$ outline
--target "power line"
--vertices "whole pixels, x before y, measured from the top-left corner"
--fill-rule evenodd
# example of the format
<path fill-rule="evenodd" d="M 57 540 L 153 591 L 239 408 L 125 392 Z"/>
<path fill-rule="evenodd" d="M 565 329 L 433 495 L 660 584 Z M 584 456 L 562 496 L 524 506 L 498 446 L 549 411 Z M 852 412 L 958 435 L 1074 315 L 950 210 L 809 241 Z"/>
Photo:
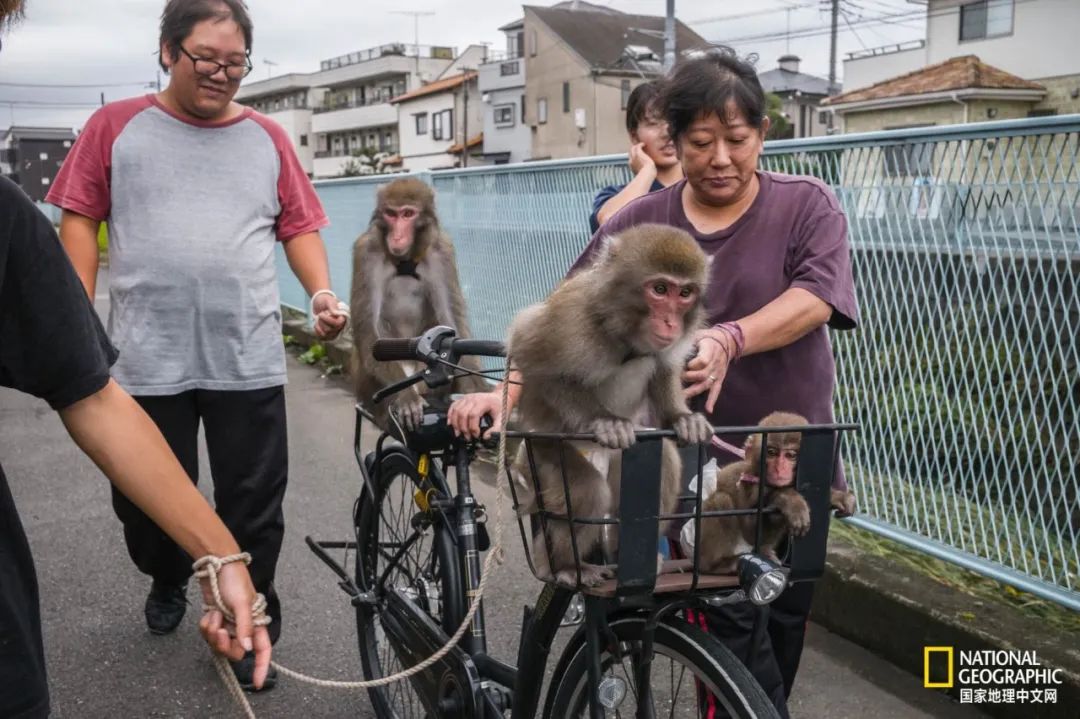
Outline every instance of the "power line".
<path fill-rule="evenodd" d="M 42 107 L 65 108 L 85 108 L 90 107 L 95 108 L 100 106 L 100 103 L 90 103 L 41 101 L 23 100 L 4 100 L 0 99 L 0 105 L 15 107 Z"/>
<path fill-rule="evenodd" d="M 79 84 L 62 84 L 40 83 L 0 82 L 0 86 L 8 87 L 29 88 L 58 89 L 93 89 L 111 87 L 121 87 L 144 86 L 153 85 L 155 81 L 145 81 L 141 82 L 113 83 Z"/>
<path fill-rule="evenodd" d="M 816 6 L 816 2 L 804 2 L 798 4 L 777 8 L 773 8 L 747 12 L 730 15 L 708 17 L 695 20 L 683 21 L 689 24 L 697 25 L 745 18 L 772 14 Z"/>

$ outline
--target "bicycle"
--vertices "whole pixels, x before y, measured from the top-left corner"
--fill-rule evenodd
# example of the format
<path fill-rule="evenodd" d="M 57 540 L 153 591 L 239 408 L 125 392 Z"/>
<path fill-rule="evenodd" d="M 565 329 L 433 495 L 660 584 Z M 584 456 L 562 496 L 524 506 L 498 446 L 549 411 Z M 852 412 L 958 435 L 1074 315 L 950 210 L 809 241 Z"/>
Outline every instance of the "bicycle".
<path fill-rule="evenodd" d="M 575 593 L 584 595 L 584 619 L 557 660 L 542 708 L 544 718 L 626 716 L 698 716 L 704 696 L 711 695 L 731 717 L 775 717 L 778 713 L 743 663 L 716 639 L 677 614 L 747 600 L 765 608 L 790 582 L 815 580 L 823 572 L 829 513 L 829 490 L 839 446 L 839 432 L 851 425 L 815 425 L 769 430 L 804 432 L 797 482 L 812 511 L 810 534 L 790 543 L 790 562 L 783 568 L 754 552 L 740 559 L 738 576 L 699 573 L 696 546 L 693 559 L 664 562 L 664 573 L 657 574 L 656 550 L 659 522 L 675 518 L 700 523 L 703 518 L 773 511 L 768 508 L 703 513 L 700 480 L 688 511 L 659 516 L 660 439 L 674 436 L 670 430 L 639 430 L 637 443 L 623 452 L 622 483 L 635 491 L 622 491 L 618 518 L 559 516 L 542 509 L 531 516 L 529 533 L 519 513 L 518 524 L 530 569 L 536 574 L 529 543 L 532 529 L 552 522 L 621 525 L 615 578 L 594 587 L 558 585 L 546 578 L 534 606 L 525 608 L 516 668 L 488 655 L 482 603 L 461 641 L 436 663 L 404 682 L 368 689 L 377 717 L 434 717 L 534 717 L 540 705 L 541 686 L 552 643 Z M 336 573 L 355 610 L 362 669 L 366 679 L 386 677 L 432 656 L 462 624 L 480 582 L 480 553 L 489 548 L 484 507 L 477 503 L 470 485 L 470 467 L 480 443 L 455 438 L 447 425 L 445 408 L 427 407 L 421 426 L 396 441 L 382 432 L 372 453 L 361 454 L 361 424 L 371 415 L 357 404 L 353 448 L 364 481 L 353 509 L 355 541 L 306 541 L 314 553 Z M 376 402 L 422 380 L 432 388 L 449 384 L 462 356 L 502 357 L 502 343 L 457 338 L 451 328 L 436 327 L 417 338 L 376 341 L 372 352 L 379 361 L 420 361 L 424 369 L 377 393 Z M 529 448 L 531 440 L 581 440 L 592 435 L 506 432 Z M 356 550 L 353 576 L 327 552 L 333 549 Z M 697 447 L 697 473 L 701 477 L 706 451 Z M 454 466 L 457 490 L 451 491 L 445 474 Z M 510 489 L 515 509 L 520 505 L 512 481 Z M 658 686 L 657 677 L 671 679 L 670 687 Z M 762 431 L 751 426 L 722 431 Z"/>

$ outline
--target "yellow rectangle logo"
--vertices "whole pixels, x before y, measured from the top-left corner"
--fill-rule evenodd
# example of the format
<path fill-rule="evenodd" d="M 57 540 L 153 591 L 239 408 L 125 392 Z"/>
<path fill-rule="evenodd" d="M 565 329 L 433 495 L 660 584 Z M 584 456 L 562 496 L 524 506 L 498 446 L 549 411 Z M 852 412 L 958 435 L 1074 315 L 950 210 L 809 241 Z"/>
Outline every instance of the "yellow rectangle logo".
<path fill-rule="evenodd" d="M 926 646 L 924 649 L 924 688 L 953 688 L 954 653 L 953 647 L 943 646 Z M 931 656 L 936 653 L 939 654 L 945 654 L 947 658 L 947 680 L 935 682 L 931 680 Z"/>

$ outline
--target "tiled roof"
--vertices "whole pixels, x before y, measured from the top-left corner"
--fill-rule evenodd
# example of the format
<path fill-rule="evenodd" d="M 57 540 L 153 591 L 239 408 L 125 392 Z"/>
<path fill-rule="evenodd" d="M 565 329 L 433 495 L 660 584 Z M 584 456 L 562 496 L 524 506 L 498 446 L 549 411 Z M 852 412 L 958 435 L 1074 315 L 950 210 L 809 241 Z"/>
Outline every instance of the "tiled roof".
<path fill-rule="evenodd" d="M 882 81 L 868 87 L 853 90 L 825 99 L 822 104 L 833 105 L 969 89 L 1034 90 L 1045 90 L 1044 86 L 1017 76 L 983 62 L 974 54 L 954 58 L 902 75 Z"/>
<path fill-rule="evenodd" d="M 481 132 L 468 140 L 468 147 L 471 148 L 480 145 L 483 141 L 483 133 Z M 447 151 L 448 153 L 455 154 L 462 152 L 462 144 L 459 142 L 451 146 Z"/>
<path fill-rule="evenodd" d="M 464 83 L 477 77 L 477 72 L 470 72 L 451 76 L 434 81 L 417 89 L 399 96 L 391 100 L 391 103 L 399 103 L 456 88 Z"/>

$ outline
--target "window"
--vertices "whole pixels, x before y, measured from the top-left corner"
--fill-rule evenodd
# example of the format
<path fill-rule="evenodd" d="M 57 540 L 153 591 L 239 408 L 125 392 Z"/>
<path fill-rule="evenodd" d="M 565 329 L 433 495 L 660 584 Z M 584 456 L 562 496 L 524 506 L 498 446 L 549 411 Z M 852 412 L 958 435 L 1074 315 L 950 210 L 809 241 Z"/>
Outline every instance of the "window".
<path fill-rule="evenodd" d="M 620 109 L 625 111 L 628 105 L 629 97 L 631 93 L 631 84 L 629 79 L 623 79 L 620 86 L 621 94 Z"/>
<path fill-rule="evenodd" d="M 1027 114 L 1028 117 L 1043 117 L 1056 116 L 1058 113 L 1057 109 L 1033 109 L 1035 110 L 1030 110 Z"/>
<path fill-rule="evenodd" d="M 530 30 L 528 37 L 529 50 L 529 54 L 534 57 L 537 55 L 537 35 L 536 30 Z"/>
<path fill-rule="evenodd" d="M 539 98 L 537 102 L 537 120 L 538 124 L 545 124 L 547 121 L 547 98 Z"/>
<path fill-rule="evenodd" d="M 1011 34 L 1013 29 L 1013 18 L 1014 0 L 980 0 L 960 6 L 960 41 L 975 40 L 1002 36 Z"/>
<path fill-rule="evenodd" d="M 302 134 L 299 138 L 299 142 L 300 146 L 304 147 L 308 147 L 308 135 Z"/>
<path fill-rule="evenodd" d="M 562 86 L 563 112 L 568 114 L 570 111 L 570 82 L 564 82 Z"/>
<path fill-rule="evenodd" d="M 494 122 L 497 127 L 512 127 L 514 124 L 514 112 L 515 108 L 513 104 L 509 104 L 494 107 Z"/>
<path fill-rule="evenodd" d="M 526 96 L 523 94 L 520 99 L 520 105 L 521 121 L 523 125 L 526 121 Z"/>
<path fill-rule="evenodd" d="M 428 133 L 428 113 L 419 113 L 414 114 L 415 122 L 415 131 L 416 135 L 424 135 Z"/>
<path fill-rule="evenodd" d="M 520 65 L 518 61 L 513 61 L 511 62 L 505 62 L 500 65 L 500 76 L 511 76 L 520 73 Z"/>
<path fill-rule="evenodd" d="M 453 110 L 444 110 L 437 113 L 432 113 L 432 139 L 437 140 L 450 140 L 454 138 L 453 125 Z"/>

